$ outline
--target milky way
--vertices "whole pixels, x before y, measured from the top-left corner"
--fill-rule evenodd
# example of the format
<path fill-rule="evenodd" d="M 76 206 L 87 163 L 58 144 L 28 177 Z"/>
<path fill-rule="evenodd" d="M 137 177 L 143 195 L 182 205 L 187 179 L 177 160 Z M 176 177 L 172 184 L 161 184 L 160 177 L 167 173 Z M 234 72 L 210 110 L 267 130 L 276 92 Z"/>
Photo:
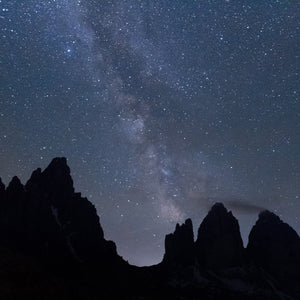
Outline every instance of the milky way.
<path fill-rule="evenodd" d="M 240 220 L 241 229 L 245 242 L 259 210 L 266 208 L 274 211 L 300 232 L 300 189 L 300 106 L 299 101 L 300 5 L 299 1 L 170 1 L 134 1 L 58 0 L 48 1 L 26 0 L 0 1 L 0 175 L 7 185 L 13 175 L 18 175 L 25 183 L 33 169 L 46 166 L 54 156 L 67 156 L 76 189 L 95 204 L 107 239 L 116 241 L 119 253 L 132 263 L 140 265 L 156 263 L 163 257 L 164 235 L 172 231 L 176 223 L 192 217 L 196 228 L 213 202 L 223 201 Z"/>

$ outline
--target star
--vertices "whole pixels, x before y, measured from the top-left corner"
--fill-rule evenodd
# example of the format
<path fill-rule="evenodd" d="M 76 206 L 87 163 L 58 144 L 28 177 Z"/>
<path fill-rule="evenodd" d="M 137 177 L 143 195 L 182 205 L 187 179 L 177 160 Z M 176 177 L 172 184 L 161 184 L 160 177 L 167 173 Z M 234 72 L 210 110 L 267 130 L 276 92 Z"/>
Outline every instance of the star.
<path fill-rule="evenodd" d="M 116 241 L 119 254 L 131 263 L 148 264 L 161 262 L 163 253 L 164 235 L 173 231 L 175 224 L 189 217 L 198 225 L 213 201 L 232 203 L 229 199 L 240 199 L 244 206 L 254 208 L 246 214 L 234 207 L 233 212 L 240 222 L 243 239 L 247 240 L 250 227 L 256 220 L 257 206 L 275 210 L 299 232 L 300 225 L 297 213 L 300 209 L 299 116 L 299 67 L 297 51 L 300 36 L 298 23 L 300 8 L 298 1 L 253 1 L 247 3 L 240 1 L 172 1 L 162 2 L 118 0 L 114 1 L 36 1 L 30 0 L 0 1 L 0 71 L 2 78 L 0 88 L 0 176 L 7 185 L 14 175 L 18 175 L 23 183 L 27 181 L 33 169 L 46 167 L 54 156 L 67 156 L 76 190 L 89 198 L 95 206 L 108 239 Z M 140 254 L 145 247 L 149 250 L 149 258 Z M 132 232 L 129 238 L 125 232 Z"/>

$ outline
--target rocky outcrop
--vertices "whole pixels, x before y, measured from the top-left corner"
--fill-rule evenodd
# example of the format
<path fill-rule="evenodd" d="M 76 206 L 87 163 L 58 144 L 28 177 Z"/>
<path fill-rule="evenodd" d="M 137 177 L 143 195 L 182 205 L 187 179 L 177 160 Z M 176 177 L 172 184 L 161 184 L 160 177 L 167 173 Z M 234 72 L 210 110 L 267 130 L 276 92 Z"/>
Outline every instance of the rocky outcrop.
<path fill-rule="evenodd" d="M 286 282 L 275 276 L 269 265 L 263 264 L 263 260 L 251 260 L 244 249 L 237 219 L 220 203 L 216 203 L 211 209 L 199 227 L 197 241 L 193 241 L 192 221 L 188 219 L 183 225 L 177 224 L 174 233 L 167 235 L 165 239 L 165 253 L 163 261 L 160 265 L 154 267 L 146 276 L 141 273 L 139 277 L 147 281 L 151 278 L 150 285 L 159 287 L 155 292 L 155 298 L 161 295 L 161 291 L 175 292 L 178 298 L 173 293 L 172 299 L 247 299 L 251 300 L 260 299 L 298 299 L 300 294 L 297 280 Z M 296 240 L 288 238 L 285 244 L 291 246 Z M 268 226 L 264 229 L 272 235 L 272 226 Z M 271 240 L 264 235 L 263 239 L 266 244 Z M 257 246 L 258 255 L 263 244 Z M 277 267 L 276 261 L 272 260 L 271 264 Z M 287 270 L 291 272 L 292 268 L 289 263 Z M 287 246 L 284 251 L 288 251 L 284 255 L 289 255 Z M 278 221 L 278 217 L 272 214 L 272 216 Z M 275 249 L 279 246 L 274 244 Z"/>
<path fill-rule="evenodd" d="M 177 224 L 174 233 L 166 235 L 165 242 L 165 253 L 163 261 L 166 263 L 174 263 L 178 264 L 189 265 L 194 263 L 194 242 L 193 227 L 191 219 L 187 219 L 182 225 Z"/>
<path fill-rule="evenodd" d="M 182 225 L 177 224 L 174 233 L 167 235 L 165 239 L 165 253 L 163 263 L 186 265 L 191 265 L 197 263 L 201 268 L 210 269 L 223 269 L 240 266 L 244 263 L 244 251 L 242 239 L 240 233 L 238 222 L 231 212 L 228 212 L 222 203 L 216 203 L 211 209 L 201 224 L 198 231 L 198 237 L 194 244 L 192 221 L 189 219 Z"/>
<path fill-rule="evenodd" d="M 279 279 L 285 279 L 289 280 L 293 279 L 298 280 L 300 279 L 300 238 L 294 229 L 284 222 L 275 214 L 269 211 L 264 211 L 259 214 L 259 218 L 250 233 L 247 249 L 247 255 L 251 263 L 263 268 Z"/>
<path fill-rule="evenodd" d="M 0 299 L 9 299 L 78 299 L 82 300 L 105 299 L 122 299 L 254 299 L 300 299 L 299 281 L 300 275 L 300 247 L 299 236 L 290 226 L 281 221 L 279 217 L 267 211 L 261 213 L 249 236 L 249 243 L 245 252 L 243 246 L 238 223 L 234 216 L 220 203 L 215 204 L 204 219 L 199 228 L 196 242 L 194 242 L 192 221 L 188 219 L 182 224 L 177 224 L 174 232 L 165 236 L 165 253 L 163 263 L 150 267 L 140 268 L 128 265 L 117 254 L 115 244 L 105 240 L 95 207 L 85 198 L 75 191 L 66 158 L 55 158 L 45 170 L 36 169 L 24 186 L 17 177 L 13 178 L 6 189 L 0 179 Z"/>
<path fill-rule="evenodd" d="M 211 209 L 201 224 L 198 231 L 198 236 L 195 245 L 195 252 L 199 265 L 202 267 L 210 269 L 221 269 L 239 266 L 241 266 L 243 262 L 243 244 L 237 219 L 230 212 L 229 213 L 222 203 L 216 203 Z"/>
<path fill-rule="evenodd" d="M 24 187 L 18 178 L 14 177 L 4 192 L 4 201 L 0 217 L 1 226 L 0 231 L 1 236 L 0 245 L 18 250 L 53 264 L 72 263 L 72 261 L 79 263 L 94 263 L 98 261 L 104 263 L 118 259 L 115 244 L 105 240 L 104 236 L 95 207 L 85 198 L 81 197 L 81 193 L 75 193 L 69 167 L 65 158 L 55 158 L 43 172 L 39 169 L 35 170 Z"/>

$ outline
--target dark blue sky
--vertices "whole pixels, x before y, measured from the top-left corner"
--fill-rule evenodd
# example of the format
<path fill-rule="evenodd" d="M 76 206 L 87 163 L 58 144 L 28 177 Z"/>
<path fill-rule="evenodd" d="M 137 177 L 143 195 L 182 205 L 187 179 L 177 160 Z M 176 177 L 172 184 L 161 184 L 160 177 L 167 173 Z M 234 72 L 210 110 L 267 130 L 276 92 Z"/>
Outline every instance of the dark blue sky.
<path fill-rule="evenodd" d="M 0 0 L 0 176 L 7 185 L 13 175 L 18 175 L 25 183 L 33 169 L 46 166 L 54 156 L 67 156 L 76 187 L 96 205 L 107 238 L 116 241 L 119 253 L 132 263 L 141 265 L 159 262 L 163 254 L 163 236 L 173 230 L 175 224 L 191 216 L 196 228 L 213 202 L 222 201 L 239 218 L 244 241 L 260 209 L 267 208 L 274 211 L 300 232 L 300 119 L 299 89 L 300 17 L 300 1 L 241 1 L 235 0 L 199 1 L 138 1 L 54 0 L 50 1 L 24 0 Z"/>

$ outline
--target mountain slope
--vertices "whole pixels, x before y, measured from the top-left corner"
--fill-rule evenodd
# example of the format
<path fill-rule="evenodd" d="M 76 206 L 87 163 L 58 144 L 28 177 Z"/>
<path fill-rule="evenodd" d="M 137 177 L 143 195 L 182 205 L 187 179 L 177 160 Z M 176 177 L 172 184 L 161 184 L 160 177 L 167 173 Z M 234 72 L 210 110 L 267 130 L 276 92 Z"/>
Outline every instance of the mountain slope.
<path fill-rule="evenodd" d="M 141 268 L 129 265 L 118 255 L 115 244 L 104 239 L 104 235 L 95 207 L 79 193 L 75 193 L 69 167 L 65 158 L 55 158 L 44 171 L 36 169 L 24 186 L 17 177 L 13 177 L 7 188 L 0 182 L 0 299 L 7 299 L 187 299 L 300 299 L 300 239 L 296 232 L 273 213 L 266 211 L 261 213 L 249 236 L 249 244 L 245 250 L 243 246 L 238 221 L 221 203 L 215 203 L 199 227 L 196 241 L 194 241 L 192 220 L 187 219 L 184 224 L 177 224 L 174 233 L 168 234 L 165 240 L 165 254 L 162 262 L 155 266 Z"/>

